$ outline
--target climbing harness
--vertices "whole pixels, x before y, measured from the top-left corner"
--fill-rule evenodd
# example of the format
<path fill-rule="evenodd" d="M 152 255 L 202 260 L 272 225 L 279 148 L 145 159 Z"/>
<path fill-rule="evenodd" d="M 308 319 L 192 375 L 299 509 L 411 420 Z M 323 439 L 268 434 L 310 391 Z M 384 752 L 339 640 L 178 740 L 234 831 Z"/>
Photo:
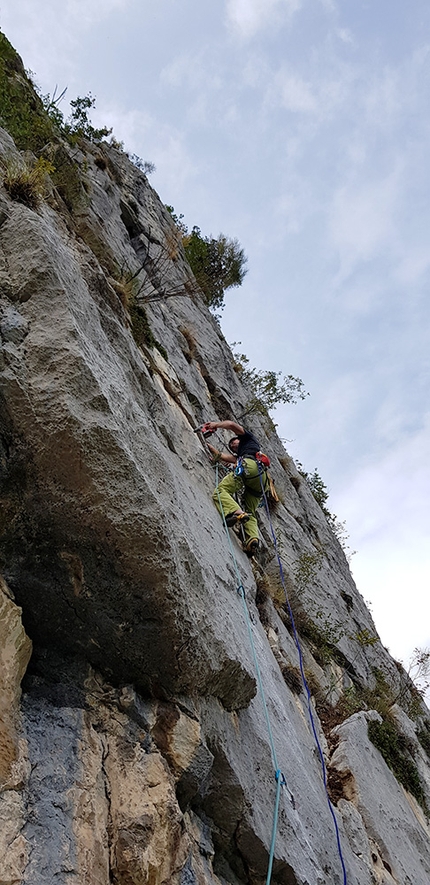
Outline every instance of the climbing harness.
<path fill-rule="evenodd" d="M 320 761 L 325 792 L 330 812 L 333 820 L 339 857 L 341 864 L 343 876 L 343 885 L 347 885 L 347 880 L 346 869 L 341 846 L 339 829 L 331 800 L 328 791 L 327 776 L 327 772 L 321 745 L 318 736 L 312 711 L 311 694 L 305 675 L 302 651 L 296 628 L 293 614 L 288 596 L 282 563 L 279 552 L 278 545 L 263 484 L 262 477 L 262 472 L 260 472 L 260 479 L 265 508 L 269 523 L 274 547 L 278 563 L 281 581 L 284 591 L 289 614 L 292 626 L 295 643 L 298 653 L 300 670 L 303 684 L 307 698 L 309 717 L 313 734 L 317 748 Z"/>
<path fill-rule="evenodd" d="M 237 591 L 242 599 L 248 633 L 262 705 L 267 728 L 276 780 L 276 792 L 269 859 L 266 885 L 270 885 L 273 865 L 279 809 L 281 786 L 286 787 L 290 795 L 290 800 L 295 809 L 294 797 L 288 787 L 284 776 L 279 767 L 269 715 L 262 680 L 261 672 L 257 656 L 252 630 L 251 621 L 246 600 L 245 593 L 237 562 L 218 490 L 218 481 L 219 477 L 218 464 L 216 464 L 216 484 L 219 504 L 224 526 L 228 540 L 237 580 Z"/>

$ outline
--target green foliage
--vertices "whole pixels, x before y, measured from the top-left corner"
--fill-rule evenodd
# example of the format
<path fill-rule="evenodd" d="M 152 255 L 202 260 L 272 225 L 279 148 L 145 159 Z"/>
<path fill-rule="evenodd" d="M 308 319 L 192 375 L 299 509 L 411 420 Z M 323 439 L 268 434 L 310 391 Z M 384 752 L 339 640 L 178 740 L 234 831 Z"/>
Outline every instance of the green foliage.
<path fill-rule="evenodd" d="M 136 274 L 123 267 L 116 270 L 116 279 L 111 278 L 110 282 L 117 293 L 124 307 L 128 312 L 130 317 L 133 337 L 139 347 L 145 345 L 150 348 L 156 348 L 167 362 L 168 358 L 167 352 L 164 347 L 155 337 L 152 332 L 144 306 L 138 299 L 139 292 Z"/>
<path fill-rule="evenodd" d="M 350 638 L 356 640 L 362 648 L 374 646 L 378 641 L 378 637 L 371 633 L 367 628 L 363 628 L 363 629 L 356 631 L 356 633 L 350 636 Z"/>
<path fill-rule="evenodd" d="M 19 150 L 30 150 L 36 153 L 55 136 L 56 130 L 45 111 L 41 100 L 36 93 L 32 83 L 25 71 L 20 58 L 5 36 L 0 31 L 0 123 L 10 134 L 14 140 Z"/>
<path fill-rule="evenodd" d="M 224 294 L 227 289 L 240 286 L 247 271 L 246 266 L 247 259 L 244 252 L 237 239 L 228 238 L 222 233 L 216 238 L 202 236 L 200 228 L 195 225 L 190 233 L 183 237 L 183 243 L 186 256 L 198 284 L 204 295 L 206 303 L 209 307 L 215 310 L 222 309 L 224 305 Z"/>
<path fill-rule="evenodd" d="M 303 551 L 300 556 L 294 570 L 294 576 L 297 589 L 299 593 L 303 593 L 306 588 L 313 584 L 322 565 L 323 557 L 323 551 L 317 551 L 309 552 Z"/>
<path fill-rule="evenodd" d="M 95 99 L 89 92 L 88 95 L 83 97 L 78 97 L 70 102 L 72 110 L 71 114 L 68 120 L 64 125 L 64 132 L 69 139 L 74 142 L 80 138 L 84 138 L 92 142 L 98 142 L 112 133 L 112 129 L 104 127 L 98 129 L 93 127 L 89 117 L 89 110 L 95 108 Z"/>
<path fill-rule="evenodd" d="M 301 463 L 302 462 L 296 462 L 297 469 L 300 474 L 306 481 L 315 499 L 322 509 L 326 516 L 333 516 L 325 506 L 329 496 L 328 490 L 326 485 L 323 481 L 316 468 L 314 470 L 311 474 L 306 471 Z"/>
<path fill-rule="evenodd" d="M 348 634 L 344 623 L 319 607 L 311 616 L 302 610 L 295 613 L 295 617 L 299 631 L 311 641 L 315 647 L 314 656 L 321 666 L 325 666 L 331 660 L 336 657 L 336 647 L 340 640 L 346 636 L 359 644 L 360 648 L 355 658 L 361 653 L 361 649 L 371 646 L 378 642 L 378 637 L 373 634 L 366 628 L 357 631 L 353 634 Z M 294 569 L 294 578 L 297 591 L 302 598 L 305 593 L 315 582 L 325 554 L 321 551 L 302 552 Z M 382 673 L 375 671 L 376 686 L 375 696 L 368 699 L 371 704 L 383 694 L 390 699 L 390 704 L 394 703 L 392 695 Z M 356 696 L 357 705 L 356 709 L 361 709 L 367 704 L 363 695 Z M 343 677 L 336 679 L 331 688 Z"/>
<path fill-rule="evenodd" d="M 319 608 L 314 616 L 314 620 L 310 618 L 305 619 L 301 626 L 302 633 L 310 639 L 314 646 L 314 656 L 321 667 L 326 666 L 336 656 L 336 645 L 346 634 L 346 630 L 342 622 L 336 620 L 329 614 L 325 613 Z"/>
<path fill-rule="evenodd" d="M 186 257 L 199 287 L 203 294 L 207 305 L 213 310 L 222 310 L 224 306 L 224 294 L 227 289 L 240 286 L 247 272 L 246 264 L 247 260 L 243 249 L 237 239 L 230 238 L 221 233 L 217 238 L 203 236 L 199 227 L 194 225 L 190 233 L 187 226 L 183 221 L 183 215 L 176 215 L 173 206 L 167 205 L 166 208 L 169 212 L 181 238 Z"/>
<path fill-rule="evenodd" d="M 65 122 L 59 104 L 64 96 L 66 89 L 58 96 L 56 87 L 52 96 L 39 94 L 38 88 L 24 70 L 21 60 L 5 36 L 0 32 L 0 123 L 11 135 L 20 150 L 30 150 L 36 154 L 50 142 L 57 140 L 59 136 L 66 137 L 73 145 L 81 136 L 96 143 L 109 134 L 112 130 L 104 127 L 98 129 L 92 126 L 89 116 L 89 110 L 95 107 L 95 100 L 90 93 L 84 97 L 78 97 L 70 102 L 72 110 L 69 119 Z"/>
<path fill-rule="evenodd" d="M 59 140 L 55 143 L 51 143 L 44 149 L 43 153 L 52 163 L 54 167 L 52 178 L 55 186 L 70 212 L 81 212 L 85 210 L 88 205 L 89 199 L 85 187 L 85 182 L 82 173 L 84 171 L 70 154 L 62 141 Z"/>
<path fill-rule="evenodd" d="M 417 690 L 423 697 L 430 686 L 430 649 L 426 648 L 425 649 L 415 648 L 411 657 L 408 668 L 407 673 L 409 677 L 414 683 Z"/>
<path fill-rule="evenodd" d="M 51 121 L 60 133 L 63 129 L 64 125 L 64 118 L 62 113 L 58 106 L 64 97 L 66 92 L 66 88 L 57 96 L 57 87 L 55 87 L 52 97 L 48 94 L 44 95 L 39 93 L 38 87 L 34 85 L 35 90 L 39 94 L 44 108 Z"/>
<path fill-rule="evenodd" d="M 339 520 L 335 514 L 329 513 L 325 513 L 329 526 L 344 552 L 347 562 L 350 563 L 352 556 L 355 556 L 356 551 L 352 550 L 347 542 L 349 539 L 349 535 L 346 528 L 346 522 Z"/>
<path fill-rule="evenodd" d="M 156 171 L 156 167 L 153 162 L 141 159 L 137 154 L 131 153 L 126 152 L 128 158 L 136 168 L 137 168 L 146 175 L 148 176 Z"/>
<path fill-rule="evenodd" d="M 368 730 L 369 738 L 379 751 L 397 779 L 417 800 L 426 812 L 427 810 L 424 795 L 418 771 L 412 757 L 406 738 L 398 732 L 393 723 L 385 719 L 382 723 L 374 721 L 368 722 Z"/>
<path fill-rule="evenodd" d="M 138 346 L 145 345 L 150 348 L 157 348 L 167 362 L 168 358 L 167 352 L 161 343 L 157 341 L 151 330 L 145 309 L 137 300 L 136 297 L 131 296 L 128 307 L 132 324 L 132 334 Z"/>
<path fill-rule="evenodd" d="M 54 171 L 54 167 L 49 161 L 44 158 L 39 158 L 34 165 L 20 158 L 14 157 L 6 160 L 3 164 L 3 180 L 4 186 L 13 200 L 20 202 L 32 209 L 37 209 L 45 193 L 46 180 L 46 176 Z"/>
<path fill-rule="evenodd" d="M 272 370 L 260 370 L 253 368 L 249 368 L 250 360 L 244 353 L 233 352 L 235 363 L 234 367 L 242 383 L 251 391 L 252 396 L 247 405 L 245 414 L 256 413 L 267 415 L 271 409 L 282 403 L 294 404 L 309 395 L 304 389 L 304 382 L 299 378 L 291 375 L 283 376 L 281 372 L 276 372 Z M 239 342 L 233 342 L 232 347 L 236 346 Z"/>
<path fill-rule="evenodd" d="M 188 234 L 188 229 L 187 225 L 183 221 L 184 216 L 182 213 L 178 216 L 175 212 L 174 207 L 170 205 L 166 205 L 166 208 L 170 215 L 181 237 L 182 238 Z"/>
<path fill-rule="evenodd" d="M 415 719 L 422 715 L 424 703 L 424 697 L 430 686 L 430 649 L 425 649 L 415 648 L 406 671 L 401 663 L 396 662 L 399 672 L 399 689 L 394 701 L 403 708 L 410 718 Z"/>
<path fill-rule="evenodd" d="M 369 706 L 373 709 L 377 709 L 381 706 L 378 686 L 375 690 L 358 688 L 353 685 L 344 691 L 342 697 L 336 707 L 336 721 L 338 722 L 358 711 Z M 360 648 L 347 666 L 345 670 L 352 670 L 355 661 L 361 653 L 361 649 L 372 646 L 378 642 L 378 637 L 370 633 L 365 627 L 363 630 L 357 631 L 353 634 L 349 634 L 349 639 L 358 643 Z M 330 679 L 330 685 L 328 690 L 320 702 L 324 704 L 331 693 L 339 683 L 343 682 L 344 676 L 343 671 L 340 676 L 332 676 Z M 385 693 L 384 704 L 384 708 L 387 712 L 392 702 L 392 697 L 388 685 L 385 686 L 389 691 Z M 342 631 L 342 635 L 346 635 L 346 630 Z"/>
<path fill-rule="evenodd" d="M 73 145 L 77 143 L 80 138 L 84 138 L 94 143 L 98 143 L 104 138 L 111 134 L 112 130 L 106 127 L 96 128 L 92 125 L 89 114 L 90 110 L 95 108 L 95 99 L 90 93 L 83 97 L 79 96 L 70 101 L 71 113 L 66 122 L 59 105 L 66 93 L 66 88 L 58 96 L 56 86 L 53 94 L 40 95 L 40 99 L 47 116 L 55 128 L 58 135 L 62 135 Z M 140 158 L 133 156 L 141 163 Z"/>
<path fill-rule="evenodd" d="M 422 746 L 426 753 L 430 761 L 430 727 L 428 723 L 425 723 L 417 732 L 417 737 Z"/>
<path fill-rule="evenodd" d="M 323 634 L 324 638 L 325 644 L 333 648 L 342 638 L 346 636 L 346 630 L 344 625 L 341 621 L 334 619 L 330 613 L 325 613 L 320 607 L 315 613 L 314 617 L 318 622 L 319 631 Z"/>
<path fill-rule="evenodd" d="M 322 667 L 326 666 L 335 656 L 337 643 L 346 635 L 346 629 L 342 622 L 333 618 L 331 614 L 319 608 L 311 616 L 302 609 L 294 613 L 297 626 L 302 635 L 309 639 L 314 647 L 313 651 L 315 658 Z M 297 592 L 302 596 L 314 583 L 321 567 L 324 555 L 322 551 L 302 552 L 294 570 L 294 578 Z"/>
<path fill-rule="evenodd" d="M 321 508 L 327 520 L 329 527 L 337 539 L 343 550 L 347 561 L 350 562 L 351 558 L 356 552 L 351 550 L 347 542 L 349 538 L 346 528 L 345 521 L 338 520 L 338 517 L 329 510 L 326 505 L 329 495 L 328 489 L 318 472 L 316 467 L 311 475 L 308 473 L 300 462 L 296 462 L 296 466 L 299 473 L 306 481 L 315 499 Z"/>
<path fill-rule="evenodd" d="M 389 719 L 391 708 L 394 702 L 393 693 L 382 671 L 374 667 L 375 687 L 371 688 L 354 684 L 344 690 L 342 696 L 332 711 L 332 727 L 357 712 L 370 709 L 375 710 L 385 719 Z M 328 696 L 343 677 L 333 679 L 328 693 L 320 700 L 323 705 Z"/>

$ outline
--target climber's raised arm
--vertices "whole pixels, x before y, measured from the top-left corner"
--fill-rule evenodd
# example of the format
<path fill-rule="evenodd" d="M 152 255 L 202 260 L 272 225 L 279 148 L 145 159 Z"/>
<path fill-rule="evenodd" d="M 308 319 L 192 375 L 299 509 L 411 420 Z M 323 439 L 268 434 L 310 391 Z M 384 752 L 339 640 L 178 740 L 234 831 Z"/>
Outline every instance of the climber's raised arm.
<path fill-rule="evenodd" d="M 202 432 L 208 431 L 213 432 L 219 429 L 224 429 L 229 430 L 233 433 L 239 436 L 243 435 L 245 431 L 244 427 L 240 425 L 236 422 L 229 420 L 223 421 L 214 421 L 205 423 L 202 428 Z"/>

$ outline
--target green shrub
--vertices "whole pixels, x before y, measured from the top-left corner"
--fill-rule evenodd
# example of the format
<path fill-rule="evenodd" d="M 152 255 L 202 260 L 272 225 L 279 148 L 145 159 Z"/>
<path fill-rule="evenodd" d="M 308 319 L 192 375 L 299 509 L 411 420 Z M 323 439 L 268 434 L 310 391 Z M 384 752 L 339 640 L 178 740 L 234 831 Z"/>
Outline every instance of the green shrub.
<path fill-rule="evenodd" d="M 240 286 L 247 272 L 247 259 L 244 252 L 237 239 L 230 238 L 221 233 L 217 238 L 203 236 L 199 227 L 194 225 L 190 233 L 183 219 L 183 215 L 176 215 L 173 206 L 166 205 L 168 210 L 181 238 L 186 257 L 198 285 L 204 296 L 207 305 L 213 310 L 222 310 L 224 306 L 224 294 L 227 289 Z"/>
<path fill-rule="evenodd" d="M 5 36 L 0 31 L 0 123 L 10 134 L 20 150 L 30 150 L 35 153 L 41 150 L 46 143 L 53 139 L 58 132 L 45 111 L 41 100 L 37 94 L 30 79 L 27 75 L 20 58 Z"/>
<path fill-rule="evenodd" d="M 134 153 L 130 153 L 126 152 L 126 155 L 130 161 L 133 165 L 147 176 L 154 173 L 156 171 L 156 167 L 154 163 L 148 160 L 144 160 Z"/>
<path fill-rule="evenodd" d="M 112 130 L 105 127 L 98 128 L 93 127 L 89 117 L 89 110 L 95 108 L 95 99 L 89 92 L 88 95 L 83 97 L 79 97 L 69 102 L 72 109 L 71 114 L 63 128 L 65 134 L 72 143 L 81 138 L 83 138 L 96 143 L 111 134 Z"/>
<path fill-rule="evenodd" d="M 316 467 L 311 474 L 306 471 L 300 462 L 296 462 L 296 466 L 299 473 L 306 481 L 315 499 L 327 517 L 332 515 L 330 512 L 325 506 L 329 496 L 327 487 L 320 476 Z"/>
<path fill-rule="evenodd" d="M 303 400 L 309 395 L 304 389 L 304 382 L 299 378 L 291 375 L 283 376 L 281 372 L 270 370 L 260 370 L 253 368 L 249 368 L 249 359 L 245 354 L 232 351 L 235 362 L 233 367 L 242 382 L 250 391 L 252 395 L 247 404 L 245 414 L 257 413 L 267 416 L 271 409 L 282 403 L 296 404 L 299 399 Z M 234 342 L 230 345 L 234 348 L 239 342 Z"/>
<path fill-rule="evenodd" d="M 424 726 L 417 731 L 417 737 L 422 746 L 430 760 L 430 728 L 427 722 Z"/>
<path fill-rule="evenodd" d="M 224 303 L 224 294 L 227 289 L 240 286 L 247 271 L 246 267 L 247 259 L 244 252 L 237 239 L 231 239 L 222 234 L 215 238 L 202 236 L 200 228 L 195 225 L 190 233 L 183 238 L 183 243 L 186 256 L 198 284 L 204 295 L 206 303 L 209 307 L 215 310 L 223 309 Z"/>
<path fill-rule="evenodd" d="M 75 213 L 83 212 L 89 204 L 89 198 L 85 186 L 85 179 L 79 166 L 75 159 L 70 155 L 63 143 L 59 141 L 58 143 L 49 145 L 43 153 L 52 162 L 54 169 L 52 176 L 53 181 L 62 199 L 71 213 Z"/>
<path fill-rule="evenodd" d="M 312 474 L 308 473 L 300 462 L 296 462 L 296 466 L 299 473 L 306 481 L 311 491 L 313 496 L 321 508 L 326 518 L 330 528 L 343 550 L 346 558 L 349 563 L 356 551 L 352 551 L 347 543 L 349 535 L 346 529 L 345 521 L 342 521 L 325 506 L 329 496 L 328 488 L 315 468 Z"/>
<path fill-rule="evenodd" d="M 344 626 L 340 621 L 336 621 L 329 615 L 326 616 L 320 609 L 313 618 L 320 621 L 318 624 L 309 616 L 303 611 L 300 612 L 295 615 L 296 625 L 300 633 L 310 641 L 313 647 L 312 652 L 315 659 L 321 667 L 325 667 L 331 661 L 336 658 L 336 645 L 346 633 Z"/>
<path fill-rule="evenodd" d="M 322 550 L 315 550 L 310 552 L 306 551 L 302 551 L 294 569 L 294 578 L 298 592 L 302 594 L 306 589 L 313 584 L 322 566 L 323 559 L 324 555 Z"/>
<path fill-rule="evenodd" d="M 168 361 L 168 356 L 167 352 L 163 346 L 155 337 L 150 327 L 147 315 L 145 309 L 137 300 L 136 296 L 131 296 L 128 302 L 128 308 L 132 325 L 132 334 L 138 346 L 145 345 L 150 348 L 157 348 L 166 361 Z"/>
<path fill-rule="evenodd" d="M 424 795 L 418 771 L 411 755 L 406 738 L 398 732 L 393 723 L 387 719 L 382 722 L 372 721 L 368 723 L 368 730 L 369 738 L 379 751 L 397 779 L 417 800 L 426 812 L 427 810 Z"/>

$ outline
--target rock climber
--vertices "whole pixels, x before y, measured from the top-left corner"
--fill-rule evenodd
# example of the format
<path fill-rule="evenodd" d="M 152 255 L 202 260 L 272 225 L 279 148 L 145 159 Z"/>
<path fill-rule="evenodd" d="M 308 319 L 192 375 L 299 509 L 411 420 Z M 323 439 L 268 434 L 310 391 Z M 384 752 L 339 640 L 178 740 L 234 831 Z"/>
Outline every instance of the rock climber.
<path fill-rule="evenodd" d="M 221 462 L 235 465 L 235 469 L 222 479 L 214 491 L 213 499 L 218 511 L 223 513 L 227 526 L 231 527 L 238 523 L 243 525 L 245 540 L 244 550 L 250 558 L 258 551 L 259 541 L 256 511 L 262 496 L 262 487 L 266 490 L 268 483 L 267 473 L 264 467 L 256 458 L 256 454 L 260 452 L 260 444 L 253 434 L 234 421 L 225 421 L 207 422 L 202 428 L 202 433 L 213 432 L 219 429 L 225 429 L 235 434 L 229 441 L 228 446 L 230 453 L 223 453 L 207 442 L 214 462 Z M 242 500 L 245 510 L 239 506 L 233 495 L 243 490 Z"/>

